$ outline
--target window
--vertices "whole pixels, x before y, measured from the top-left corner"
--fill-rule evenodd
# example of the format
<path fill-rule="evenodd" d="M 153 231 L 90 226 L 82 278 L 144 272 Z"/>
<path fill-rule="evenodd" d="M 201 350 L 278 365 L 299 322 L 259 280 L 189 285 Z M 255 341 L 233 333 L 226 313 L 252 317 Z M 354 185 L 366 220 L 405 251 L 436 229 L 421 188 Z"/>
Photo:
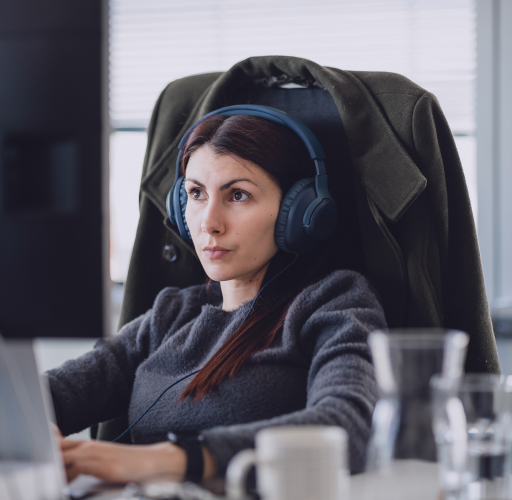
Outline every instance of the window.
<path fill-rule="evenodd" d="M 476 210 L 475 121 L 474 103 L 476 63 L 476 8 L 473 0 L 318 0 L 313 3 L 307 0 L 178 0 L 171 2 L 164 0 L 110 0 L 110 113 L 113 129 L 111 158 L 112 236 L 112 275 L 115 280 L 124 281 L 136 222 L 127 219 L 135 217 L 138 199 L 137 193 L 144 151 L 145 131 L 157 96 L 170 81 L 193 74 L 226 70 L 238 61 L 254 55 L 283 54 L 308 58 L 320 64 L 351 70 L 391 71 L 405 75 L 437 96 L 453 131 L 465 170 L 474 210 Z"/>
<path fill-rule="evenodd" d="M 477 78 L 478 88 L 477 101 L 478 181 L 479 213 L 478 232 L 487 293 L 495 326 L 495 335 L 512 337 L 512 197 L 510 193 L 512 186 L 512 96 L 509 89 L 512 75 L 512 3 L 508 0 L 498 0 L 494 1 L 478 0 L 477 4 L 478 24 L 478 73 Z M 512 365 L 509 354 L 507 364 L 502 367 L 504 372 L 512 373 Z"/>

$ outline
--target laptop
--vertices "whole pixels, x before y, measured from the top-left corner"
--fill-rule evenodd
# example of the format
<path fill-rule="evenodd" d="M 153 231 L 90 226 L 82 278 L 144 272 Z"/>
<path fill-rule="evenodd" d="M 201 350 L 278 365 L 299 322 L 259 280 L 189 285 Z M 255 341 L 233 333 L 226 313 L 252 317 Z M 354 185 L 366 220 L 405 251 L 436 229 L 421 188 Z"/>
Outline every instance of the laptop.
<path fill-rule="evenodd" d="M 50 393 L 45 380 L 39 376 L 31 340 L 14 340 L 4 341 L 0 336 L 0 499 L 5 500 L 65 500 L 70 497 L 75 498 L 83 498 L 103 491 L 101 480 L 87 476 L 80 476 L 69 485 L 66 484 L 65 473 L 61 459 L 56 436 L 50 422 L 55 422 Z"/>

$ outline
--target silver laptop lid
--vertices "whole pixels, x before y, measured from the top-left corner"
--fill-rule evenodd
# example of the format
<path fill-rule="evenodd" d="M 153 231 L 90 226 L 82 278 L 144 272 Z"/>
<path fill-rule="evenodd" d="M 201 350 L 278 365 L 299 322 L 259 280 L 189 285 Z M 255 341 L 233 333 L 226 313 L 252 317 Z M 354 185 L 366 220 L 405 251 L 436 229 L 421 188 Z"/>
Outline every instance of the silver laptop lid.
<path fill-rule="evenodd" d="M 59 499 L 65 498 L 63 491 L 65 483 L 65 476 L 54 432 L 50 425 L 50 421 L 54 421 L 53 410 L 48 389 L 44 380 L 39 377 L 33 349 L 32 342 L 27 340 L 3 341 L 0 336 L 0 498 L 8 497 L 23 491 L 21 498 L 30 498 L 29 490 L 35 488 L 39 495 L 44 492 L 44 496 L 38 498 Z"/>

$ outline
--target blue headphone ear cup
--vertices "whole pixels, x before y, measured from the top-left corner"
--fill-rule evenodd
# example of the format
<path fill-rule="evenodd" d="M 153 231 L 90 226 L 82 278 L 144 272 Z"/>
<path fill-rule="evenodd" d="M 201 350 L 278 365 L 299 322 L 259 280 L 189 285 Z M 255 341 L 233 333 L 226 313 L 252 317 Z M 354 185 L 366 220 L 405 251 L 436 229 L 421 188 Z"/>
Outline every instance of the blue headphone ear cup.
<path fill-rule="evenodd" d="M 190 232 L 185 217 L 185 212 L 188 198 L 185 187 L 184 178 L 183 176 L 178 179 L 172 195 L 173 212 L 180 235 L 185 242 L 192 243 Z"/>
<path fill-rule="evenodd" d="M 173 202 L 174 191 L 175 185 L 173 185 L 166 198 L 166 206 L 167 214 L 172 225 L 176 226 L 177 225 L 175 215 L 174 217 Z"/>
<path fill-rule="evenodd" d="M 291 187 L 282 199 L 278 216 L 275 228 L 275 241 L 278 247 L 283 250 L 290 253 L 307 253 L 313 249 L 315 241 L 307 235 L 304 229 L 303 222 L 304 213 L 309 205 L 316 197 L 315 183 L 314 178 L 306 178 L 298 181 Z"/>
<path fill-rule="evenodd" d="M 180 186 L 180 205 L 182 218 L 184 227 L 188 238 L 190 243 L 192 243 L 191 235 L 186 221 L 185 212 L 188 200 L 188 196 L 186 191 L 185 184 L 184 179 Z"/>
<path fill-rule="evenodd" d="M 329 197 L 317 201 L 313 213 L 312 213 L 309 226 L 304 227 L 307 234 L 316 241 L 323 240 L 333 232 L 335 228 L 337 220 L 337 210 L 336 205 L 333 199 Z"/>

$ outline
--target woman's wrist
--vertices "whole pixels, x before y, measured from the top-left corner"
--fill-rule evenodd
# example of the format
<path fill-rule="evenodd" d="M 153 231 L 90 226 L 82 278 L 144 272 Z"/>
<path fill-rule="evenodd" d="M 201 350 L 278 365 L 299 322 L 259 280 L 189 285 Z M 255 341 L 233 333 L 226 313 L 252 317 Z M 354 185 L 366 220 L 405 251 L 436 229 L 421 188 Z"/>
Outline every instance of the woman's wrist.
<path fill-rule="evenodd" d="M 187 458 L 185 450 L 168 442 L 156 443 L 158 444 L 151 445 L 157 454 L 158 463 L 155 465 L 156 473 L 162 474 L 169 473 L 173 473 L 181 476 L 185 476 L 187 465 Z"/>
<path fill-rule="evenodd" d="M 157 453 L 159 458 L 156 466 L 158 470 L 158 473 L 172 472 L 184 477 L 187 470 L 187 455 L 184 449 L 169 442 L 163 442 L 152 445 Z M 216 476 L 216 463 L 214 458 L 210 451 L 204 446 L 202 446 L 202 451 L 204 463 L 203 476 L 204 479 L 211 478 Z"/>

